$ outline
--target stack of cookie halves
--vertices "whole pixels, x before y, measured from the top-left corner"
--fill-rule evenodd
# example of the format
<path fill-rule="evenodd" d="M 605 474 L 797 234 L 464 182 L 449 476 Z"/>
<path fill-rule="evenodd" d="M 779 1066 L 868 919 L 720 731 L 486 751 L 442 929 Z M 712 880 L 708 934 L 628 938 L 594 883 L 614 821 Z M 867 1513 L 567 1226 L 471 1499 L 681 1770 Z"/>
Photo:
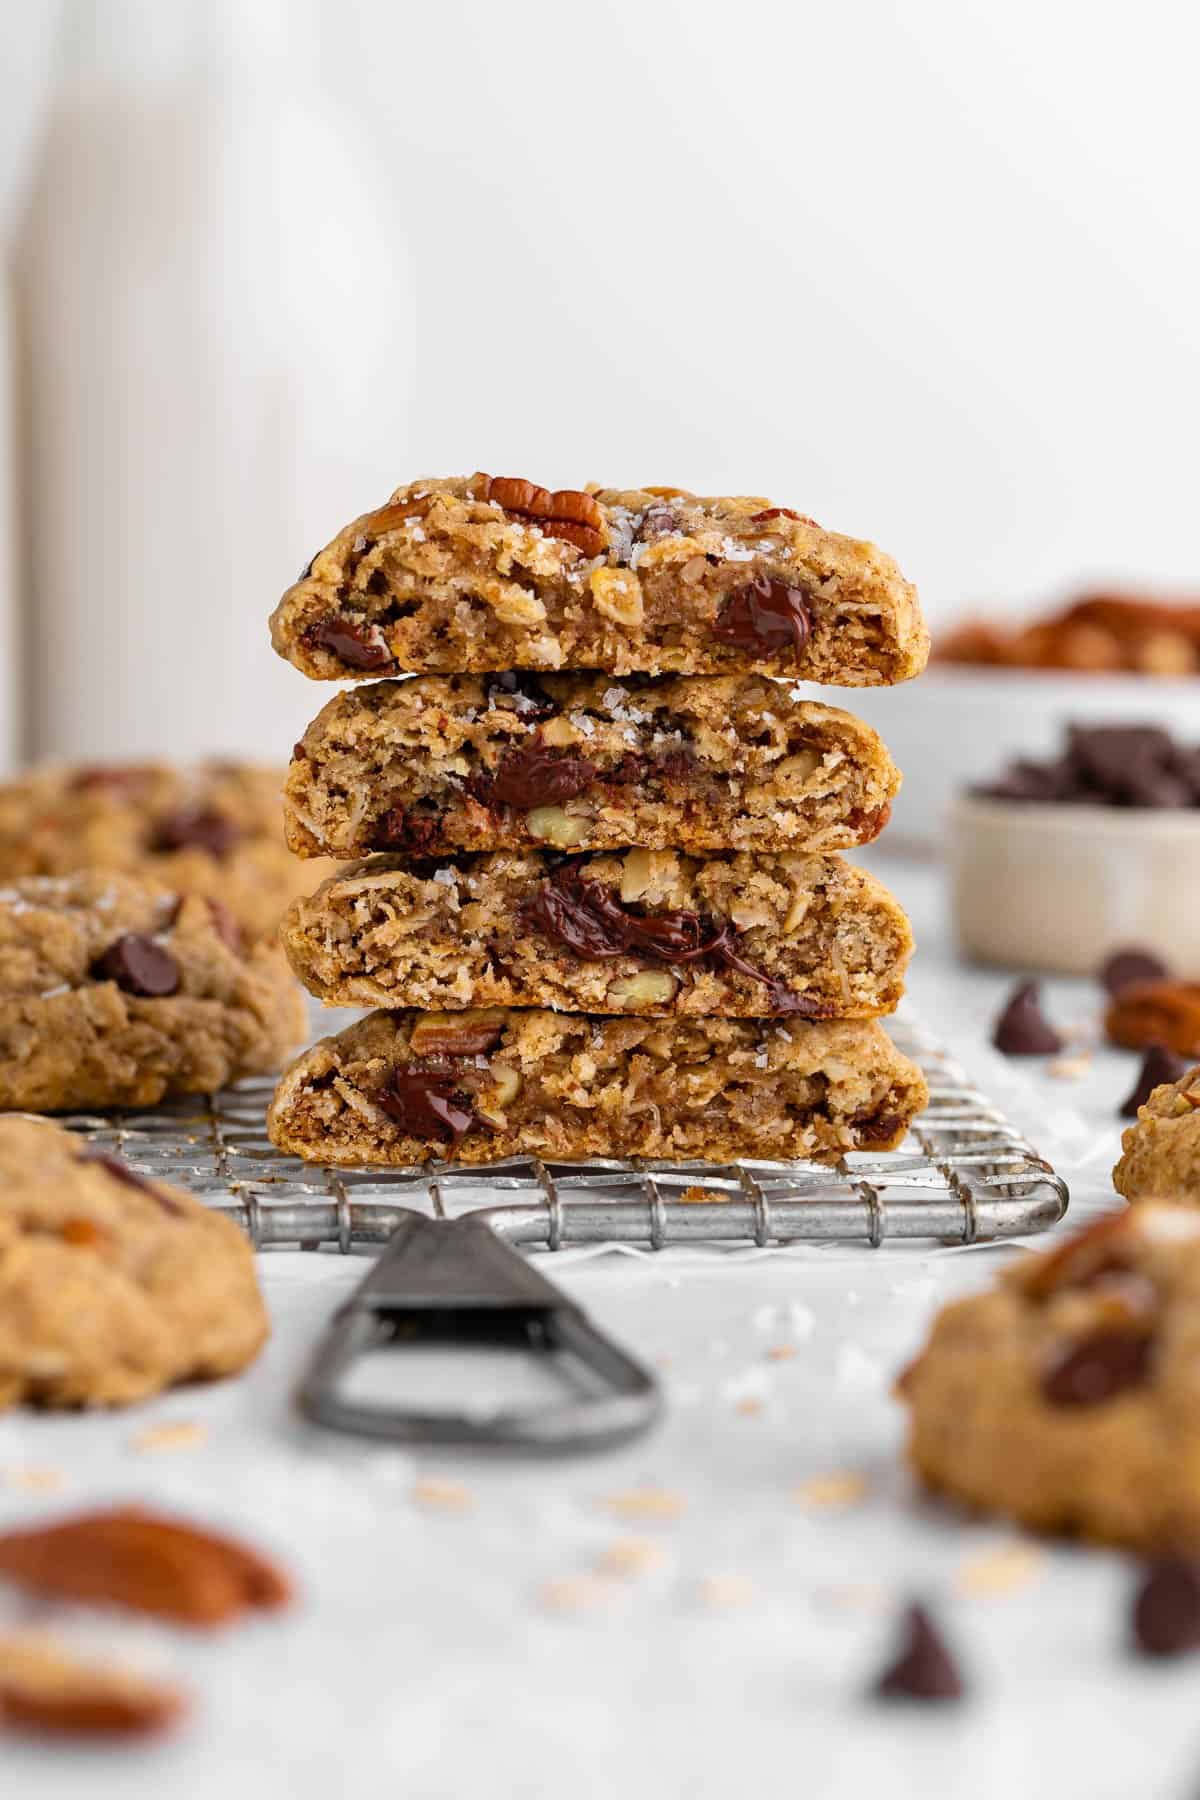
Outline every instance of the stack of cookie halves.
<path fill-rule="evenodd" d="M 893 1148 L 927 1097 L 921 1076 L 877 1023 L 896 1006 L 912 944 L 907 919 L 883 886 L 838 853 L 878 836 L 900 779 L 876 733 L 847 713 L 796 696 L 795 679 L 854 686 L 898 682 L 921 672 L 929 646 L 914 590 L 881 552 L 759 498 L 701 498 L 673 489 L 548 491 L 522 479 L 475 477 L 414 483 L 344 529 L 284 596 L 271 621 L 275 649 L 312 679 L 365 682 L 337 693 L 297 743 L 284 795 L 288 842 L 301 857 L 358 858 L 289 910 L 282 935 L 296 974 L 326 1004 L 377 1009 L 305 1053 L 282 1078 L 269 1117 L 274 1143 L 309 1160 L 407 1165 L 433 1157 L 478 1163 L 504 1158 L 835 1159 L 848 1150 Z"/>

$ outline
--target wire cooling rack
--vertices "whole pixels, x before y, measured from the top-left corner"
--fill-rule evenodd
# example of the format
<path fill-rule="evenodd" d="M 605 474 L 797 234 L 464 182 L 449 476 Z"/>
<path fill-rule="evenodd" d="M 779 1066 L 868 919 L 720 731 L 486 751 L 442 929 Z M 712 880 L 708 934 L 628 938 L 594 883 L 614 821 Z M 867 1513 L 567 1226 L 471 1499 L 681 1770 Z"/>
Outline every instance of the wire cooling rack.
<path fill-rule="evenodd" d="M 387 1242 L 408 1211 L 452 1219 L 476 1212 L 512 1244 L 553 1249 L 608 1241 L 647 1247 L 745 1242 L 763 1246 L 804 1241 L 864 1241 L 876 1247 L 888 1239 L 930 1238 L 968 1245 L 1042 1231 L 1062 1217 L 1069 1201 L 1066 1184 L 928 1033 L 909 1019 L 888 1021 L 896 1045 L 922 1067 L 930 1087 L 930 1105 L 896 1153 L 848 1155 L 838 1167 L 748 1160 L 724 1164 L 594 1161 L 581 1165 L 513 1158 L 481 1169 L 444 1163 L 397 1169 L 332 1169 L 302 1162 L 273 1148 L 263 1124 L 273 1082 L 248 1080 L 213 1097 L 169 1104 L 151 1111 L 72 1116 L 57 1121 L 118 1152 L 138 1171 L 189 1189 L 243 1226 L 256 1248 L 334 1245 L 342 1251 Z"/>

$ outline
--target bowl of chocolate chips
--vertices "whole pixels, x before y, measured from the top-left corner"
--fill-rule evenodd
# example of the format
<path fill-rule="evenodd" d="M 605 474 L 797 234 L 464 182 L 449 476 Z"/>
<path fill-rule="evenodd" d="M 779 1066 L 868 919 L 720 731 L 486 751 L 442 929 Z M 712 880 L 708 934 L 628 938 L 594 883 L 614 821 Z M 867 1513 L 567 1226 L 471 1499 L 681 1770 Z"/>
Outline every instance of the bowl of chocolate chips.
<path fill-rule="evenodd" d="M 947 851 L 953 912 L 961 945 L 968 955 L 988 963 L 1065 973 L 1089 973 L 1119 945 L 1138 942 L 1187 977 L 1200 976 L 1200 744 L 1181 742 L 1161 725 L 1148 723 L 1069 725 L 1059 754 L 1045 760 L 1019 759 L 997 776 L 962 793 L 954 805 Z"/>

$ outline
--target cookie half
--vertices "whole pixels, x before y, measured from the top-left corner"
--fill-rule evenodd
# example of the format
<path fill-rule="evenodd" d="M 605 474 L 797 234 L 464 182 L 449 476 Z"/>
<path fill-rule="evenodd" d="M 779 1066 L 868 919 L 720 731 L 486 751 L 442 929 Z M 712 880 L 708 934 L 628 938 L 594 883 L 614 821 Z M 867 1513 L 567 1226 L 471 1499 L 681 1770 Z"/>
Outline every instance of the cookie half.
<path fill-rule="evenodd" d="M 923 1078 L 876 1023 L 816 1023 L 684 1018 L 648 1020 L 495 1009 L 459 1015 L 378 1012 L 308 1050 L 283 1076 L 268 1115 L 268 1132 L 276 1146 L 307 1159 L 345 1165 L 410 1165 L 438 1156 L 479 1164 L 519 1154 L 566 1160 L 594 1157 L 814 1159 L 831 1162 L 848 1150 L 893 1148 L 928 1098 Z"/>
<path fill-rule="evenodd" d="M 459 855 L 443 862 L 379 856 L 344 869 L 291 908 L 281 935 L 291 965 L 308 990 L 330 1005 L 430 1008 L 513 1006 L 616 1014 L 870 1018 L 895 1010 L 912 946 L 910 927 L 900 907 L 876 878 L 836 856 L 764 855 L 730 852 L 702 856 L 639 849 L 570 857 L 535 851 Z"/>
<path fill-rule="evenodd" d="M 175 891 L 201 894 L 217 900 L 251 941 L 273 936 L 290 900 L 312 887 L 312 871 L 299 868 L 284 843 L 281 819 L 282 771 L 222 762 L 184 769 L 154 763 L 41 768 L 0 785 L 0 883 L 33 875 L 60 876 L 87 869 L 114 870 L 156 882 Z"/>
<path fill-rule="evenodd" d="M 0 1109 L 55 1112 L 155 1104 L 168 1095 L 212 1092 L 242 1075 L 274 1071 L 304 1037 L 307 1023 L 303 997 L 278 949 L 261 945 L 247 951 L 218 906 L 203 898 L 179 895 L 125 875 L 88 873 L 61 878 L 29 878 L 0 889 Z"/>
<path fill-rule="evenodd" d="M 403 672 L 451 672 L 578 667 L 628 673 L 722 673 L 753 670 L 848 686 L 891 684 L 921 673 L 929 644 L 915 590 L 890 558 L 870 544 L 824 530 L 810 519 L 758 497 L 701 497 L 676 489 L 547 491 L 526 480 L 476 476 L 417 482 L 398 488 L 387 505 L 347 525 L 286 593 L 270 621 L 276 652 L 315 679 L 352 679 Z"/>
<path fill-rule="evenodd" d="M 1200 1544 L 1200 1214 L 1186 1207 L 1150 1204 L 1103 1219 L 1049 1252 L 1023 1259 L 1003 1272 L 993 1288 L 942 1309 L 924 1350 L 898 1383 L 910 1413 L 908 1455 L 924 1481 L 970 1505 L 1009 1515 L 1032 1527 L 1149 1549 Z"/>
<path fill-rule="evenodd" d="M 287 842 L 302 856 L 329 855 L 346 859 L 379 850 L 423 854 L 537 847 L 571 850 L 625 847 L 829 851 L 869 842 L 883 829 L 901 778 L 875 731 L 844 711 L 797 699 L 785 685 L 760 678 L 671 677 L 630 683 L 587 674 L 534 677 L 510 674 L 383 682 L 339 694 L 313 721 L 296 747 L 284 790 Z"/>
<path fill-rule="evenodd" d="M 45 1121 L 0 1118 L 0 1408 L 22 1403 L 59 1407 L 128 1405 L 180 1381 L 231 1374 L 253 1359 L 269 1333 L 250 1244 L 234 1225 L 183 1191 L 141 1178 L 116 1157 Z"/>

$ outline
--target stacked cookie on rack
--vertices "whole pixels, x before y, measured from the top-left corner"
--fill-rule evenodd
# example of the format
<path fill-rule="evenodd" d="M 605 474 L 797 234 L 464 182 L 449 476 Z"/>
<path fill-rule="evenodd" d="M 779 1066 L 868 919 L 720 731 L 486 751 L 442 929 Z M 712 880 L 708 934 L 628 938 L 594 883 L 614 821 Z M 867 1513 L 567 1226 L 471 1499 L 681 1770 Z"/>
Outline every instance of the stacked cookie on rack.
<path fill-rule="evenodd" d="M 295 972 L 323 1002 L 377 1009 L 303 1055 L 283 1077 L 269 1117 L 275 1143 L 308 1159 L 348 1164 L 584 1157 L 835 1159 L 847 1150 L 892 1148 L 925 1100 L 924 1082 L 877 1022 L 896 1006 L 912 942 L 906 918 L 882 885 L 839 855 L 882 830 L 900 779 L 876 733 L 847 713 L 796 695 L 796 678 L 859 687 L 918 675 L 929 648 L 915 593 L 886 555 L 760 499 L 704 499 L 672 489 L 549 492 L 523 480 L 475 478 L 414 483 L 340 533 L 284 597 L 271 620 L 275 649 L 315 680 L 382 678 L 338 693 L 297 743 L 284 797 L 289 844 L 299 855 L 360 858 L 290 909 L 282 935 Z"/>

